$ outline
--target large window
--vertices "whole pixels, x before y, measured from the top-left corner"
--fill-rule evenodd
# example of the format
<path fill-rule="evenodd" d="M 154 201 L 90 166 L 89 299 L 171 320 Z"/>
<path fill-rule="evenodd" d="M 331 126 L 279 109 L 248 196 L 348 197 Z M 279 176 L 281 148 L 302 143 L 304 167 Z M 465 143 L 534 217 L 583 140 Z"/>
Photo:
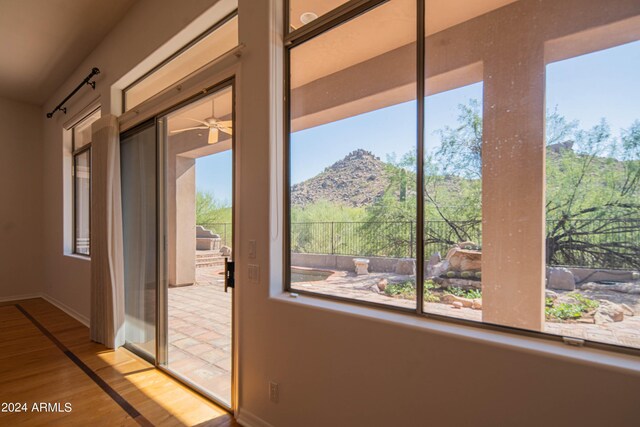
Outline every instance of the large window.
<path fill-rule="evenodd" d="M 88 256 L 90 255 L 90 215 L 91 193 L 91 140 L 92 134 L 91 127 L 92 123 L 100 117 L 100 111 L 96 110 L 90 114 L 72 128 L 72 145 L 73 161 L 72 165 L 73 185 L 73 253 Z"/>
<path fill-rule="evenodd" d="M 297 46 L 290 51 L 291 112 L 290 170 L 291 228 L 291 289 L 415 309 L 415 297 L 389 298 L 384 290 L 405 296 L 415 287 L 416 223 L 416 170 L 415 133 L 417 125 L 415 94 L 416 78 L 415 55 L 403 55 L 416 40 L 415 31 L 416 10 L 414 2 L 392 1 Z M 401 79 L 389 79 L 398 64 L 379 58 L 399 54 L 403 62 Z M 389 93 L 387 97 L 376 98 L 380 92 Z"/>
<path fill-rule="evenodd" d="M 640 106 L 637 102 L 640 31 L 640 6 L 624 1 L 596 2 L 575 11 L 575 2 L 390 0 L 386 2 L 289 0 L 287 37 L 288 116 L 287 163 L 287 287 L 289 291 L 408 311 L 440 319 L 504 327 L 567 340 L 640 348 L 640 263 L 640 136 Z"/>

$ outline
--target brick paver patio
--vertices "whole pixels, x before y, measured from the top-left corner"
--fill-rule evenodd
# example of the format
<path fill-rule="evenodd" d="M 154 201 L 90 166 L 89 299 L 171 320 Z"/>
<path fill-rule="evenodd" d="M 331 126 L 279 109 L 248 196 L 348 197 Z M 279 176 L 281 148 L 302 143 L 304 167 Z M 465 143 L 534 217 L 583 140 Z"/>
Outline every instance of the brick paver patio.
<path fill-rule="evenodd" d="M 188 379 L 224 402 L 230 405 L 231 393 L 231 291 L 225 294 L 223 280 L 219 268 L 197 268 L 196 273 L 196 284 L 183 287 L 169 288 L 169 323 L 169 362 L 168 366 L 171 370 Z"/>

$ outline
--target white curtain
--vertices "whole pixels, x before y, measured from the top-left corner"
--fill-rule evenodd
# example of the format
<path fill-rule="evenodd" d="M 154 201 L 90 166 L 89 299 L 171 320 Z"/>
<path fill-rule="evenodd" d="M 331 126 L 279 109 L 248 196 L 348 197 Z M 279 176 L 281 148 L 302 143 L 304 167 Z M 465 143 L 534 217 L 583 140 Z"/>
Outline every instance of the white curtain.
<path fill-rule="evenodd" d="M 118 123 L 114 115 L 105 115 L 92 124 L 91 173 L 91 303 L 90 328 L 91 339 L 114 349 L 124 344 L 124 324 L 125 318 L 122 217 L 120 163 L 120 147 Z"/>

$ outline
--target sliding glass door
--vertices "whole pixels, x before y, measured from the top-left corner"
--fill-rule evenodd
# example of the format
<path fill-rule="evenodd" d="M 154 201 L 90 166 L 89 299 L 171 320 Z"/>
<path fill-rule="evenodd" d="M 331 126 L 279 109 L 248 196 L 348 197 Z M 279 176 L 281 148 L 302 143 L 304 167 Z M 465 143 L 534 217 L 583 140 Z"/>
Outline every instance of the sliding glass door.
<path fill-rule="evenodd" d="M 121 163 L 124 245 L 125 310 L 126 346 L 192 387 L 228 408 L 232 408 L 233 384 L 233 308 L 232 277 L 234 245 L 233 233 L 234 122 L 233 83 L 222 83 L 208 95 L 195 98 L 121 135 Z"/>
<path fill-rule="evenodd" d="M 153 362 L 156 358 L 156 316 L 158 280 L 157 245 L 156 192 L 157 159 L 156 138 L 154 122 L 150 121 L 121 135 L 121 161 L 123 238 L 125 295 L 125 331 L 126 343 L 129 348 Z"/>
<path fill-rule="evenodd" d="M 232 394 L 233 327 L 232 322 L 233 294 L 225 281 L 225 274 L 233 255 L 233 159 L 233 86 L 227 83 L 211 94 L 187 103 L 158 118 L 159 143 L 161 148 L 162 182 L 160 210 L 161 226 L 164 234 L 161 271 L 166 272 L 166 281 L 162 282 L 162 318 L 161 336 L 158 363 L 170 373 L 225 406 L 231 408 Z"/>

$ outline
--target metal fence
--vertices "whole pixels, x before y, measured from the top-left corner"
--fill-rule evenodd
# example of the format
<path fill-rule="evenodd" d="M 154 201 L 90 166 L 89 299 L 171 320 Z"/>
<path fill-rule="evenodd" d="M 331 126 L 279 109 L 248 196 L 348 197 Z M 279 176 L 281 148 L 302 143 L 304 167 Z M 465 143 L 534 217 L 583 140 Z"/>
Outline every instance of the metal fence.
<path fill-rule="evenodd" d="M 358 256 L 405 257 L 415 258 L 416 238 L 416 222 L 335 222 L 291 223 L 291 248 L 292 252 Z M 428 255 L 437 252 L 445 253 L 452 245 L 460 240 L 450 225 L 444 221 L 427 221 L 425 225 L 425 250 Z M 480 222 L 472 223 L 464 222 L 463 226 L 465 231 L 465 239 L 480 243 Z"/>
<path fill-rule="evenodd" d="M 640 219 L 593 219 L 567 221 L 547 220 L 547 264 L 552 265 L 613 269 L 640 268 Z M 353 256 L 415 257 L 416 222 L 317 222 L 291 223 L 291 252 Z M 437 252 L 443 255 L 456 243 L 466 240 L 482 244 L 481 221 L 425 221 L 425 258 Z M 216 223 L 202 225 L 221 236 L 223 245 L 232 246 L 231 223 Z"/>

